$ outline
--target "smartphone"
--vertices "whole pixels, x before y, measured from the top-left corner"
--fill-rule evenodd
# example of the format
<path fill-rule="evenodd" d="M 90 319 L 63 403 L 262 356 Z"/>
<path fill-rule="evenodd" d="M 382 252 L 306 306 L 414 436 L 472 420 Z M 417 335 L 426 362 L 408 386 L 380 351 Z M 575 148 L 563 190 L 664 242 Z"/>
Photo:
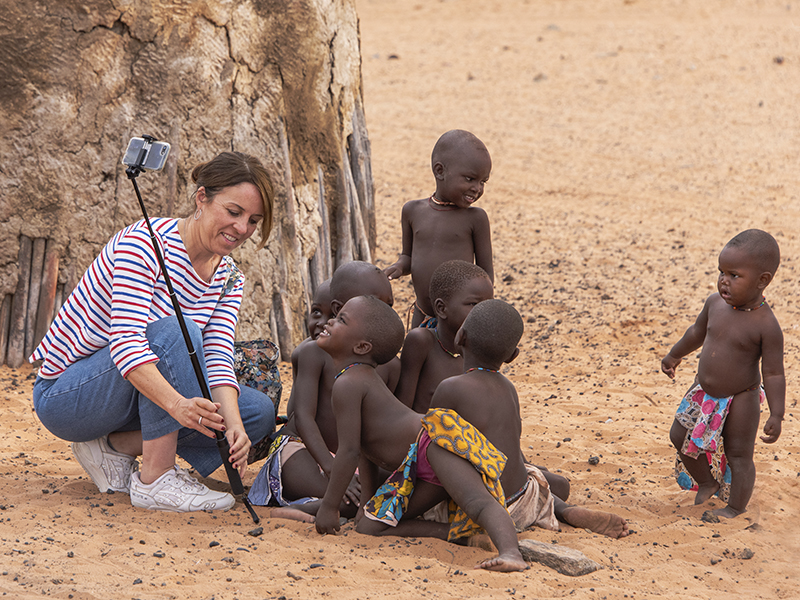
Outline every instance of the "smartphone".
<path fill-rule="evenodd" d="M 130 140 L 122 161 L 122 163 L 127 166 L 141 167 L 146 170 L 156 171 L 160 170 L 164 167 L 170 148 L 170 143 L 135 137 Z"/>

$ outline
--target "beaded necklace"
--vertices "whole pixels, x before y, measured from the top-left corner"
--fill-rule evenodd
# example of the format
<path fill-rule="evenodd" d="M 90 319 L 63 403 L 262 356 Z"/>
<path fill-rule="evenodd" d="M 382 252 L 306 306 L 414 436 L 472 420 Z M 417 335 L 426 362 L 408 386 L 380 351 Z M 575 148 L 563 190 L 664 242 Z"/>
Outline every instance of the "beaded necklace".
<path fill-rule="evenodd" d="M 457 205 L 455 203 L 438 200 L 435 196 L 435 194 L 432 194 L 429 199 L 433 204 L 444 207 L 453 207 Z"/>
<path fill-rule="evenodd" d="M 438 330 L 434 329 L 434 334 L 436 338 L 437 341 L 442 349 L 443 350 L 453 358 L 457 358 L 461 356 L 461 354 L 453 352 L 447 349 L 442 343 L 440 339 L 438 334 Z"/>
<path fill-rule="evenodd" d="M 762 297 L 762 302 L 756 306 L 748 308 L 744 308 L 733 306 L 731 307 L 735 310 L 746 312 L 750 312 L 758 309 L 762 307 L 766 304 L 766 300 Z"/>
<path fill-rule="evenodd" d="M 491 369 L 479 367 L 475 367 L 465 370 L 465 374 L 470 372 L 473 371 L 483 371 L 488 372 L 497 373 L 500 371 L 496 369 Z"/>
<path fill-rule="evenodd" d="M 334 377 L 334 381 L 337 379 L 348 370 L 353 367 L 358 365 L 367 364 L 365 363 L 359 362 L 355 362 L 345 367 Z"/>

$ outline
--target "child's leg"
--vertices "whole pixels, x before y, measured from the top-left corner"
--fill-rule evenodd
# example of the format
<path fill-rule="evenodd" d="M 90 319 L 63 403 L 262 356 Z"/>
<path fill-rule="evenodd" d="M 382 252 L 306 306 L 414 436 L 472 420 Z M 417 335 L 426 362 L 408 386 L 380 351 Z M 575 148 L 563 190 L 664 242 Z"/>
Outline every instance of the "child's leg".
<path fill-rule="evenodd" d="M 712 497 L 719 489 L 719 484 L 714 478 L 711 472 L 706 456 L 702 453 L 696 458 L 685 455 L 681 451 L 687 432 L 686 428 L 681 425 L 676 419 L 674 421 L 670 431 L 670 439 L 678 452 L 683 463 L 686 469 L 694 480 L 698 485 L 698 490 L 695 499 L 695 504 L 702 504 Z"/>
<path fill-rule="evenodd" d="M 529 568 L 519 550 L 515 525 L 507 510 L 487 490 L 479 473 L 469 462 L 435 444 L 431 444 L 427 451 L 428 461 L 445 489 L 460 508 L 474 521 L 486 530 L 499 553 L 497 557 L 482 562 L 477 567 L 500 571 L 515 571 Z"/>
<path fill-rule="evenodd" d="M 449 524 L 420 520 L 416 518 L 449 497 L 443 487 L 425 481 L 417 480 L 406 511 L 396 527 L 362 516 L 357 522 L 356 531 L 363 534 L 377 536 L 386 535 L 402 537 L 428 537 L 446 540 L 449 528 Z"/>
<path fill-rule="evenodd" d="M 751 390 L 737 394 L 732 399 L 722 434 L 725 453 L 731 472 L 731 489 L 727 507 L 714 512 L 720 516 L 735 517 L 745 511 L 753 490 L 756 475 L 753 457 L 755 441 L 758 430 L 760 414 L 759 390 Z"/>
<path fill-rule="evenodd" d="M 281 473 L 281 481 L 283 488 L 283 496 L 290 501 L 306 497 L 313 497 L 320 498 L 324 497 L 327 488 L 328 480 L 320 470 L 319 466 L 307 449 L 296 451 L 283 465 Z M 340 515 L 347 518 L 353 518 L 358 508 L 354 503 L 350 502 L 345 497 L 340 506 Z M 294 507 L 310 514 L 315 514 L 322 501 L 314 501 Z"/>
<path fill-rule="evenodd" d="M 537 465 L 537 467 L 543 474 L 550 488 L 551 494 L 563 501 L 567 500 L 570 493 L 571 485 L 569 481 L 566 477 L 550 472 L 547 468 Z"/>
<path fill-rule="evenodd" d="M 558 520 L 577 528 L 588 529 L 592 531 L 615 539 L 629 535 L 629 528 L 626 520 L 618 515 L 571 505 L 565 503 L 559 497 L 554 497 L 555 509 L 555 515 Z"/>

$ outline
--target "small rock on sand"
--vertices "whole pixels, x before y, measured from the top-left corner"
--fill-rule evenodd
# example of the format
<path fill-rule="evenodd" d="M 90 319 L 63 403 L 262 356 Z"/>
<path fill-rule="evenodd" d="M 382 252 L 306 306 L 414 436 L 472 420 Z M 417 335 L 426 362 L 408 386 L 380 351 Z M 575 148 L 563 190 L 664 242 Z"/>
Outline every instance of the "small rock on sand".
<path fill-rule="evenodd" d="M 564 546 L 545 543 L 532 540 L 521 540 L 518 546 L 524 559 L 528 562 L 536 562 L 549 567 L 564 575 L 573 576 L 579 576 L 588 574 L 600 569 L 601 565 L 590 559 L 579 551 Z"/>

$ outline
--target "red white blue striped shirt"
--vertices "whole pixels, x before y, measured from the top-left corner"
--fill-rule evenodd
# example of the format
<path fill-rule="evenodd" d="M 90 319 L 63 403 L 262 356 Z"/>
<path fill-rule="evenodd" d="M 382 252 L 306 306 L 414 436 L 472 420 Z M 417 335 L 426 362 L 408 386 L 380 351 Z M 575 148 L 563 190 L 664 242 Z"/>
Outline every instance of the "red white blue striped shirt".
<path fill-rule="evenodd" d="M 144 333 L 148 324 L 175 313 L 167 288 L 156 259 L 148 230 L 143 220 L 118 232 L 107 244 L 85 273 L 62 307 L 44 338 L 29 360 L 43 360 L 38 376 L 50 379 L 57 378 L 67 367 L 109 345 L 112 359 L 123 377 L 141 365 L 158 362 L 158 358 L 150 349 Z M 151 223 L 184 317 L 195 322 L 202 330 L 204 354 L 210 388 L 226 385 L 238 388 L 233 369 L 233 345 L 244 278 L 240 277 L 234 288 L 221 297 L 229 269 L 226 260 L 222 260 L 210 283 L 205 282 L 195 272 L 178 231 L 178 219 L 156 218 Z"/>

